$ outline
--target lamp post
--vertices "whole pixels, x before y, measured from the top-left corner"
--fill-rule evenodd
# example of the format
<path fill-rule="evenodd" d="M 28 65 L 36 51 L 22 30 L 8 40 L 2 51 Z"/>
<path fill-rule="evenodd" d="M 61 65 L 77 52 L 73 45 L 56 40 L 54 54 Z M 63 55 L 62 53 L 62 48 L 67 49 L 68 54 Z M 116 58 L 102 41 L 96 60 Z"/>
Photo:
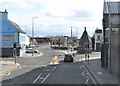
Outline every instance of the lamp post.
<path fill-rule="evenodd" d="M 32 56 L 34 56 L 33 48 L 34 40 L 34 18 L 38 18 L 36 17 L 32 17 Z"/>
<path fill-rule="evenodd" d="M 78 27 L 76 27 L 76 38 L 78 38 Z"/>
<path fill-rule="evenodd" d="M 71 45 L 70 49 L 71 47 L 71 51 L 72 53 L 72 49 L 73 39 L 73 35 L 72 28 L 74 27 L 71 27 Z"/>

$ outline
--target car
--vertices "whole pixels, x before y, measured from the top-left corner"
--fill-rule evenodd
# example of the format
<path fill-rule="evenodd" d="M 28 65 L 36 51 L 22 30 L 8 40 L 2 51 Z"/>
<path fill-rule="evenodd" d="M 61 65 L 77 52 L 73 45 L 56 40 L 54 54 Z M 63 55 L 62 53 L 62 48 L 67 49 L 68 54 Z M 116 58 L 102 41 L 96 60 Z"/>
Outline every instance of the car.
<path fill-rule="evenodd" d="M 30 53 L 35 52 L 33 53 L 38 53 L 38 50 L 36 49 L 28 48 L 26 51 L 26 53 Z"/>
<path fill-rule="evenodd" d="M 73 54 L 65 54 L 64 61 L 65 62 L 73 62 L 74 61 L 74 57 Z"/>

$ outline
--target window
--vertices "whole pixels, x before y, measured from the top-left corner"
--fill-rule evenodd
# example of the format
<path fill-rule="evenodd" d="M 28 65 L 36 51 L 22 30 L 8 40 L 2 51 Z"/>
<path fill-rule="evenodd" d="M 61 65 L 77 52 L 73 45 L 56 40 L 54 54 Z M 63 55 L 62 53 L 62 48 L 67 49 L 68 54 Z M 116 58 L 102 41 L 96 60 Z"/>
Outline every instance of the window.
<path fill-rule="evenodd" d="M 100 40 L 100 36 L 97 36 L 97 39 Z"/>

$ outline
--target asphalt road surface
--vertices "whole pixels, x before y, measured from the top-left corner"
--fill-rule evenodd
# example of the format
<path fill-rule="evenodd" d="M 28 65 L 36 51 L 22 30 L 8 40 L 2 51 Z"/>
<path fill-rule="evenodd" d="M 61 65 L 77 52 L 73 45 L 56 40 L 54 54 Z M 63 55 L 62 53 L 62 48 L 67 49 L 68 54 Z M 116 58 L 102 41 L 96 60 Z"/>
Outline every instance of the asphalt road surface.
<path fill-rule="evenodd" d="M 29 58 L 25 59 L 25 58 L 18 59 L 18 60 L 21 64 L 21 68 L 15 70 L 8 74 L 9 75 L 4 76 L 2 82 L 3 86 L 7 86 L 20 85 L 27 85 L 25 86 L 40 84 L 84 84 L 89 86 L 91 84 L 95 84 L 95 83 L 91 76 L 88 72 L 84 66 L 83 62 L 81 61 L 79 61 L 81 57 L 77 56 L 75 56 L 75 61 L 73 62 L 64 62 L 63 60 L 63 56 L 58 56 L 59 64 L 55 65 L 49 65 L 50 62 L 54 55 L 58 55 L 60 52 L 53 50 L 47 47 L 43 47 L 39 49 L 45 54 L 43 56 L 36 58 Z"/>

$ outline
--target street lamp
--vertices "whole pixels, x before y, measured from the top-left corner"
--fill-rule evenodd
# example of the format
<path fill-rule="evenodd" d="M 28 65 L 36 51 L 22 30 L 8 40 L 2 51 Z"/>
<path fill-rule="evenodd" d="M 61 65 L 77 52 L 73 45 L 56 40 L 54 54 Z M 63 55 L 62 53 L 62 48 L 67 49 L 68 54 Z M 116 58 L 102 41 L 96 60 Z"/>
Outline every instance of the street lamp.
<path fill-rule="evenodd" d="M 76 38 L 78 38 L 78 27 L 76 27 Z"/>
<path fill-rule="evenodd" d="M 72 37 L 72 28 L 74 27 L 71 27 L 71 39 Z"/>
<path fill-rule="evenodd" d="M 33 48 L 34 38 L 34 18 L 38 18 L 36 17 L 32 17 L 32 56 L 34 56 Z"/>

